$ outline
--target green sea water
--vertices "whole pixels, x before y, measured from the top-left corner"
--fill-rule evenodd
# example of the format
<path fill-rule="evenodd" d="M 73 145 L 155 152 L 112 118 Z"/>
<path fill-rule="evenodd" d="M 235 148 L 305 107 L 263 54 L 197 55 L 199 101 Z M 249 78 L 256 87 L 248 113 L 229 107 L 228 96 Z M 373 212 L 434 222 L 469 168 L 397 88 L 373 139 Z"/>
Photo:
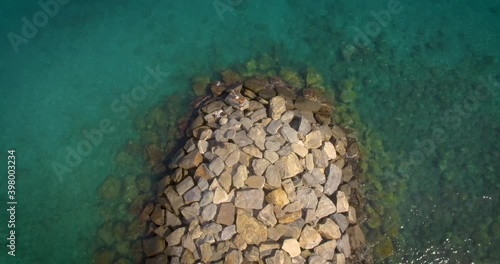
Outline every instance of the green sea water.
<path fill-rule="evenodd" d="M 476 1 L 394 1 L 390 0 L 318 1 L 312 3 L 297 0 L 263 1 L 235 0 L 193 1 L 45 1 L 5 1 L 0 9 L 0 52 L 1 128 L 0 139 L 4 171 L 0 180 L 0 236 L 4 241 L 0 251 L 0 263 L 91 263 L 95 250 L 104 246 L 97 234 L 104 222 L 103 208 L 118 208 L 100 198 L 98 189 L 109 175 L 124 179 L 129 175 L 142 179 L 151 177 L 143 171 L 142 148 L 126 167 L 115 158 L 128 145 L 145 135 L 137 124 L 153 107 L 161 105 L 171 112 L 165 119 L 173 120 L 187 112 L 193 78 L 201 75 L 210 76 L 214 81 L 220 71 L 230 68 L 245 70 L 248 61 L 269 56 L 275 67 L 286 67 L 303 74 L 312 66 L 322 75 L 328 88 L 333 90 L 339 99 L 348 79 L 356 100 L 347 100 L 349 108 L 358 113 L 361 133 L 381 145 L 387 154 L 382 158 L 374 156 L 381 168 L 371 165 L 367 173 L 377 180 L 377 193 L 386 193 L 383 200 L 375 200 L 370 191 L 365 198 L 373 212 L 366 221 L 365 231 L 378 230 L 379 235 L 369 236 L 371 243 L 380 243 L 380 237 L 391 237 L 392 254 L 380 263 L 500 263 L 500 66 L 500 2 L 492 0 Z M 9 219 L 7 158 L 9 149 L 15 149 L 16 168 L 15 257 L 8 255 Z M 144 84 L 145 77 L 159 85 L 140 93 L 136 87 Z M 86 150 L 84 142 L 99 128 L 103 133 Z M 86 153 L 74 159 L 71 153 L 79 149 Z M 164 132 L 165 140 L 174 139 L 174 134 Z M 155 192 L 141 193 L 154 198 Z M 375 186 L 363 186 L 369 191 Z"/>

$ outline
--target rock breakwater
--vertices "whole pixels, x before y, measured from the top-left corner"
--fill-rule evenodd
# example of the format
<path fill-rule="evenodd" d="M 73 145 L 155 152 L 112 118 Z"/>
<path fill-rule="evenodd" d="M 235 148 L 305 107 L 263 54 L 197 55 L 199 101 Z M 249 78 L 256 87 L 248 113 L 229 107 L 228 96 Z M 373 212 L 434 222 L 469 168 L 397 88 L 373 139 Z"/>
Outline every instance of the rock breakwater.
<path fill-rule="evenodd" d="M 245 80 L 237 80 L 233 83 L 218 82 L 211 85 L 212 96 L 203 98 L 196 102 L 197 108 L 189 127 L 186 131 L 187 141 L 170 159 L 168 166 L 171 172 L 158 183 L 159 190 L 156 205 L 147 214 L 150 223 L 148 235 L 143 241 L 143 249 L 148 263 L 357 263 L 364 257 L 365 239 L 358 220 L 363 214 L 359 185 L 359 152 L 355 138 L 343 128 L 335 124 L 331 117 L 334 111 L 333 102 L 326 100 L 322 90 L 317 88 L 298 89 L 278 78 L 255 77 Z"/>

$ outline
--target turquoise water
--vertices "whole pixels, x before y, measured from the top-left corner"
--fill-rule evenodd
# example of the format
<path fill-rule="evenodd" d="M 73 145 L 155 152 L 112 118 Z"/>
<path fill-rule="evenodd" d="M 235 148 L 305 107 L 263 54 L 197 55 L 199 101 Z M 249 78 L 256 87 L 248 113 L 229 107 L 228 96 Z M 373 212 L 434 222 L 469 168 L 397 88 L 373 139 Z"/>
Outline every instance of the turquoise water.
<path fill-rule="evenodd" d="M 385 149 L 391 153 L 396 168 L 403 168 L 381 184 L 389 190 L 396 180 L 407 187 L 397 204 L 397 211 L 401 216 L 400 237 L 394 242 L 395 254 L 390 263 L 500 263 L 500 179 L 500 120 L 500 68 L 498 63 L 500 38 L 500 4 L 496 1 L 401 1 L 400 5 L 389 5 L 389 0 L 321 1 L 313 4 L 298 0 L 280 1 L 217 0 L 211 1 L 152 1 L 143 4 L 132 1 L 73 1 L 62 4 L 45 23 L 40 22 L 30 37 L 23 37 L 23 16 L 33 22 L 33 16 L 44 9 L 33 1 L 6 1 L 1 10 L 0 74 L 1 78 L 1 157 L 7 161 L 7 149 L 16 149 L 16 257 L 9 256 L 5 245 L 0 252 L 0 263 L 90 263 L 97 246 L 96 232 L 104 221 L 98 211 L 105 203 L 98 197 L 98 188 L 110 174 L 122 179 L 128 174 L 144 177 L 138 165 L 125 168 L 116 163 L 115 157 L 127 142 L 139 138 L 134 121 L 158 103 L 177 108 L 178 102 L 164 102 L 164 97 L 175 93 L 183 96 L 191 93 L 191 80 L 198 75 L 214 76 L 220 71 L 266 54 L 276 58 L 280 64 L 302 72 L 308 67 L 314 67 L 324 76 L 329 87 L 338 91 L 339 80 L 353 78 L 357 99 L 355 106 L 369 131 L 380 135 Z M 66 161 L 70 149 L 77 149 L 86 138 L 85 133 L 100 127 L 103 119 L 114 127 L 79 160 Z M 159 86 L 146 91 L 128 104 L 123 96 L 133 96 L 134 89 L 153 68 L 162 72 L 158 78 Z M 1 210 L 0 237 L 8 237 L 6 210 Z M 7 175 L 3 173 L 1 203 L 7 208 Z M 54 170 L 54 163 L 67 166 L 65 171 Z M 378 21 L 372 13 L 391 14 Z M 355 46 L 360 47 L 350 56 L 349 49 Z"/>

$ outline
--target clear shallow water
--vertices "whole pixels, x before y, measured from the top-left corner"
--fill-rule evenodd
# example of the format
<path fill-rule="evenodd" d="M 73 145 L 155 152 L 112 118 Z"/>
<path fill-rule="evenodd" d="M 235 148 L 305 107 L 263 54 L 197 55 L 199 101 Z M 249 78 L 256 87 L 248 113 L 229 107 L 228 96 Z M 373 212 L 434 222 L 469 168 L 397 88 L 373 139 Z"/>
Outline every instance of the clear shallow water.
<path fill-rule="evenodd" d="M 297 1 L 240 1 L 220 16 L 211 1 L 203 1 L 189 4 L 176 1 L 152 1 L 146 4 L 127 1 L 90 2 L 68 1 L 27 44 L 20 44 L 17 55 L 6 37 L 0 42 L 2 53 L 0 66 L 2 119 L 1 150 L 16 148 L 18 181 L 17 186 L 17 258 L 7 257 L 5 247 L 0 256 L 0 263 L 90 263 L 94 249 L 95 233 L 103 221 L 96 211 L 100 202 L 97 189 L 108 175 L 125 176 L 115 165 L 114 157 L 128 140 L 135 138 L 134 120 L 171 93 L 191 93 L 191 78 L 198 75 L 214 75 L 224 68 L 242 64 L 265 53 L 278 57 L 280 64 L 302 71 L 310 65 L 322 73 L 330 87 L 335 87 L 339 80 L 350 76 L 355 79 L 356 105 L 362 120 L 373 132 L 381 135 L 384 147 L 393 154 L 396 167 L 410 160 L 415 161 L 411 169 L 395 175 L 408 186 L 397 207 L 401 217 L 401 237 L 397 242 L 395 263 L 496 263 L 500 257 L 494 249 L 500 247 L 499 168 L 500 88 L 493 85 L 490 93 L 464 111 L 468 98 L 475 93 L 479 77 L 498 76 L 500 6 L 495 0 L 472 4 L 468 1 L 401 1 L 402 11 L 394 15 L 373 39 L 369 52 L 355 54 L 351 63 L 338 56 L 347 45 L 356 45 L 357 30 L 376 20 L 371 13 L 386 10 L 388 1 L 333 1 L 314 5 Z M 68 147 L 75 148 L 84 137 L 82 131 L 95 129 L 103 119 L 110 119 L 116 128 L 113 133 L 105 134 L 101 143 L 70 172 L 58 176 L 51 167 L 54 161 L 64 163 Z M 113 102 L 132 91 L 148 73 L 147 67 L 157 67 L 169 74 L 157 89 L 152 90 L 125 115 L 112 109 Z M 11 32 L 21 35 L 22 17 L 30 18 L 41 9 L 35 2 L 10 1 L 2 7 L 1 36 Z M 431 140 L 434 128 L 441 128 L 447 137 L 422 159 L 417 156 L 415 140 Z M 457 104 L 462 111 L 448 113 L 452 121 L 445 122 L 444 112 L 456 109 Z M 7 236 L 6 224 L 1 224 L 0 234 Z M 1 180 L 0 187 L 6 191 L 6 180 Z M 1 220 L 7 222 L 7 216 L 2 209 Z M 229 7 L 223 0 L 219 8 Z M 2 204 L 7 201 L 6 195 L 2 195 Z"/>

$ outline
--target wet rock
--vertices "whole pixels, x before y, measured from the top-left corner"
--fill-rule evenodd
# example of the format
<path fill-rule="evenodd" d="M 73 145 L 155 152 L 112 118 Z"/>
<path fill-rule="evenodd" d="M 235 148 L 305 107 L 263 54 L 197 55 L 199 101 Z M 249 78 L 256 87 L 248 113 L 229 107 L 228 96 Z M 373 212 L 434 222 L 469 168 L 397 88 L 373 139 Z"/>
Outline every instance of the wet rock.
<path fill-rule="evenodd" d="M 117 199 L 122 196 L 121 195 L 122 189 L 122 185 L 121 181 L 117 178 L 112 176 L 109 176 L 103 183 L 99 189 L 99 193 L 100 197 L 104 200 L 113 200 Z"/>
<path fill-rule="evenodd" d="M 294 104 L 296 108 L 300 111 L 304 111 L 317 112 L 322 106 L 321 104 L 307 100 L 306 99 L 302 97 L 299 97 L 295 100 Z"/>
<path fill-rule="evenodd" d="M 230 226 L 228 225 L 233 225 L 235 216 L 235 206 L 231 203 L 222 203 L 220 206 L 219 212 L 217 217 L 216 222 L 220 224 Z"/>
<path fill-rule="evenodd" d="M 318 245 L 319 245 L 322 240 L 322 239 L 319 233 L 312 227 L 308 225 L 306 225 L 303 230 L 299 239 L 300 247 L 306 249 L 312 249 Z"/>
<path fill-rule="evenodd" d="M 262 99 L 268 100 L 274 97 L 275 95 L 276 97 L 276 92 L 274 90 L 270 89 L 265 89 L 263 90 L 258 93 L 259 97 L 264 98 Z"/>
<path fill-rule="evenodd" d="M 349 165 L 342 169 L 342 181 L 347 182 L 348 182 L 352 179 L 353 175 L 352 167 L 353 166 Z"/>
<path fill-rule="evenodd" d="M 235 206 L 239 208 L 250 209 L 262 209 L 263 207 L 264 197 L 264 193 L 262 190 L 256 189 L 246 189 L 242 190 L 239 190 L 236 194 Z"/>
<path fill-rule="evenodd" d="M 246 243 L 250 245 L 257 245 L 267 240 L 267 230 L 266 226 L 256 219 L 244 212 L 237 215 L 236 225 L 237 231 L 241 236 Z"/>
<path fill-rule="evenodd" d="M 245 88 L 246 88 L 257 94 L 259 92 L 265 88 L 268 84 L 268 82 L 265 78 L 259 77 L 255 77 L 257 78 L 252 78 L 245 81 L 244 84 Z"/>
<path fill-rule="evenodd" d="M 364 234 L 363 233 L 359 225 L 355 225 L 350 227 L 346 230 L 350 240 L 350 244 L 352 248 L 353 249 L 357 249 L 364 245 L 366 243 Z"/>

